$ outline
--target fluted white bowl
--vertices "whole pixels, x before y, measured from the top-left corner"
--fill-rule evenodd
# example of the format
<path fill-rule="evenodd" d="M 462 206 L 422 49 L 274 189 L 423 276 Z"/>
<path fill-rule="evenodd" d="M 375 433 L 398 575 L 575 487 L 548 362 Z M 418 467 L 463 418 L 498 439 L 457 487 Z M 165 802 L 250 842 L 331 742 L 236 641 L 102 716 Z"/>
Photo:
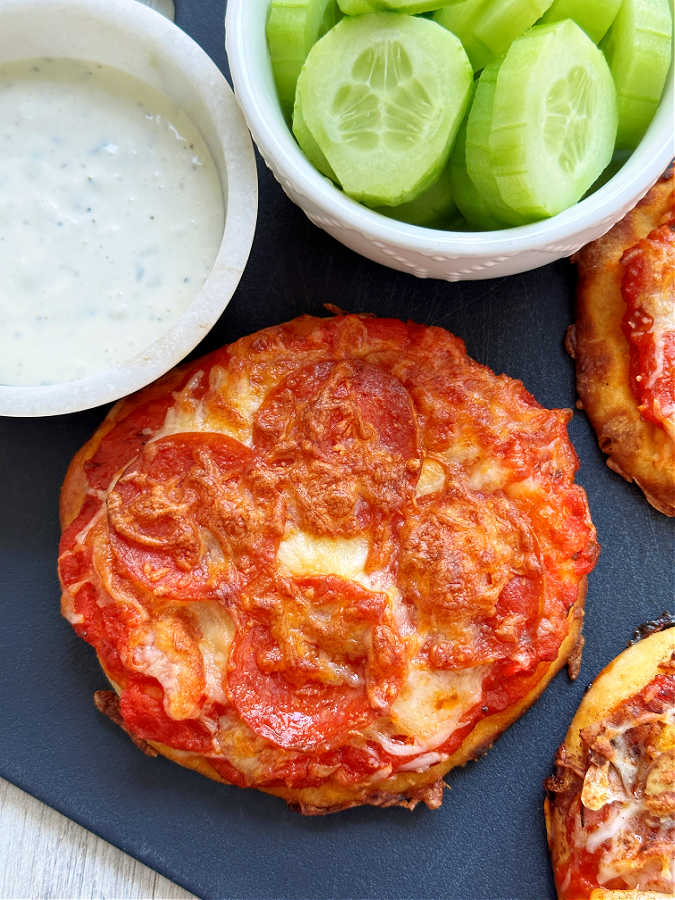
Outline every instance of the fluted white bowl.
<path fill-rule="evenodd" d="M 673 91 L 672 68 L 666 93 L 643 141 L 620 171 L 603 187 L 571 208 L 547 220 L 525 226 L 490 232 L 452 232 L 419 227 L 389 219 L 355 202 L 311 166 L 300 149 L 286 123 L 277 98 L 265 36 L 265 24 L 269 0 L 228 0 L 226 20 L 226 48 L 235 91 L 258 149 L 288 196 L 303 209 L 309 219 L 351 249 L 381 264 L 422 277 L 440 278 L 450 281 L 496 277 L 526 271 L 568 256 L 590 241 L 602 235 L 634 205 L 662 173 L 673 156 Z"/>

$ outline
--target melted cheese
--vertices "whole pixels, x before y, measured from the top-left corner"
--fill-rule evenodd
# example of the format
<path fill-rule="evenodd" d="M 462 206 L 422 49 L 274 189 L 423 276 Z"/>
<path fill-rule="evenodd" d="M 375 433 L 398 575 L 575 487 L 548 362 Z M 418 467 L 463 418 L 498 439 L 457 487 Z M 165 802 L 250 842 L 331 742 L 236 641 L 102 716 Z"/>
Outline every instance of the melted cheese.
<path fill-rule="evenodd" d="M 434 493 L 440 492 L 444 489 L 446 480 L 445 471 L 442 465 L 431 457 L 426 457 L 423 462 L 415 494 L 419 497 Z"/>
<path fill-rule="evenodd" d="M 368 588 L 371 588 L 371 580 L 364 570 L 370 546 L 366 537 L 338 538 L 311 535 L 299 530 L 289 529 L 286 533 L 278 549 L 277 560 L 281 573 L 296 577 L 303 577 L 315 575 L 334 575 L 357 582 Z"/>
<path fill-rule="evenodd" d="M 458 672 L 448 671 L 433 671 L 416 666 L 411 666 L 405 683 L 390 709 L 391 722 L 386 731 L 373 729 L 370 737 L 379 742 L 388 753 L 396 755 L 428 754 L 443 744 L 459 726 L 465 713 L 481 699 L 484 668 L 478 667 Z M 414 744 L 405 744 L 391 738 L 395 735 L 404 735 L 415 739 Z"/>
<path fill-rule="evenodd" d="M 224 682 L 231 644 L 234 636 L 234 625 L 229 614 L 222 606 L 209 603 L 195 603 L 190 607 L 203 636 L 198 644 L 203 662 L 206 693 L 209 698 L 217 702 L 225 703 L 227 699 L 224 686 Z"/>

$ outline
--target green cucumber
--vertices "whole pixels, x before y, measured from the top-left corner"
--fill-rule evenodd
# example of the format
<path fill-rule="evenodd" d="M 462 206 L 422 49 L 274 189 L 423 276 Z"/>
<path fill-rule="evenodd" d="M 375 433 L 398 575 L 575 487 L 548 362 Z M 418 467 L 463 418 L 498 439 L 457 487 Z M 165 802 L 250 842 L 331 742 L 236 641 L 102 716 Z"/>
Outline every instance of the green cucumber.
<path fill-rule="evenodd" d="M 554 0 L 553 4 L 541 19 L 542 25 L 570 18 L 580 26 L 596 44 L 603 38 L 615 19 L 623 0 L 579 0 Z"/>
<path fill-rule="evenodd" d="M 534 24 L 551 5 L 552 0 L 457 0 L 439 11 L 434 15 L 434 20 L 458 36 L 462 42 L 476 71 L 482 69 L 488 62 L 504 54 L 513 41 Z"/>
<path fill-rule="evenodd" d="M 634 149 L 642 138 L 659 104 L 672 60 L 672 17 L 669 0 L 624 0 L 620 10 L 601 47 L 607 57 L 617 90 L 619 122 L 616 146 L 623 149 Z"/>
<path fill-rule="evenodd" d="M 302 111 L 302 103 L 301 92 L 299 89 L 296 93 L 292 126 L 293 134 L 308 160 L 316 169 L 334 182 L 338 183 L 338 179 L 325 156 L 317 144 L 305 121 Z"/>
<path fill-rule="evenodd" d="M 467 124 L 465 120 L 460 130 L 451 156 L 450 165 L 451 190 L 456 204 L 469 226 L 480 229 L 493 230 L 499 229 L 504 226 L 494 218 L 484 198 L 479 192 L 471 180 L 467 170 L 465 156 Z"/>
<path fill-rule="evenodd" d="M 293 109 L 296 83 L 303 64 L 312 46 L 321 37 L 342 17 L 336 0 L 271 0 L 267 16 L 266 35 L 277 92 L 285 117 L 290 120 Z"/>
<path fill-rule="evenodd" d="M 454 0 L 338 0 L 342 12 L 347 15 L 356 16 L 381 11 L 393 11 L 406 14 L 416 14 L 435 11 L 456 1 Z"/>
<path fill-rule="evenodd" d="M 381 207 L 376 210 L 385 216 L 415 225 L 433 228 L 442 228 L 448 226 L 457 212 L 457 207 L 454 201 L 449 163 L 442 171 L 439 177 L 424 191 L 413 200 L 395 207 Z"/>
<path fill-rule="evenodd" d="M 617 104 L 613 78 L 603 54 L 577 24 L 569 19 L 558 23 L 537 26 L 512 44 L 499 70 L 494 98 L 489 140 L 492 168 L 502 200 L 515 211 L 531 221 L 554 215 L 576 203 L 592 185 L 609 163 L 613 153 L 617 128 Z"/>
<path fill-rule="evenodd" d="M 493 169 L 490 145 L 490 135 L 498 74 L 503 60 L 499 59 L 488 64 L 481 74 L 467 121 L 465 158 L 468 173 L 479 194 L 483 198 L 492 218 L 507 225 L 520 225 L 528 222 L 527 218 L 517 213 L 503 201 L 500 195 L 496 178 Z"/>
<path fill-rule="evenodd" d="M 370 206 L 396 206 L 414 199 L 436 180 L 446 164 L 457 131 L 466 111 L 473 83 L 472 68 L 458 38 L 428 19 L 386 12 L 344 18 L 311 48 L 298 80 L 304 121 L 346 194 Z"/>

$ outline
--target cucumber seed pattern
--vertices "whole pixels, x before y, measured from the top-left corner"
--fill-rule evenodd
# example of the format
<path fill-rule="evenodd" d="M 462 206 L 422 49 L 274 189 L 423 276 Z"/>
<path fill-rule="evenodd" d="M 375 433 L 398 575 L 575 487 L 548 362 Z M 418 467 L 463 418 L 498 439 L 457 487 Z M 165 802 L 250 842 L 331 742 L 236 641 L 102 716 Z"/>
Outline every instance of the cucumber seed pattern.
<path fill-rule="evenodd" d="M 400 41 L 384 40 L 367 49 L 355 60 L 351 74 L 354 81 L 340 86 L 335 95 L 332 110 L 341 139 L 364 150 L 372 150 L 381 142 L 389 148 L 399 150 L 414 147 L 430 129 L 434 121 L 434 105 L 422 83 L 415 76 L 410 58 Z"/>
<path fill-rule="evenodd" d="M 569 174 L 573 174 L 584 157 L 588 141 L 588 133 L 591 126 L 590 116 L 596 105 L 594 82 L 586 70 L 580 66 L 575 66 L 566 77 L 555 82 L 546 99 L 547 114 L 545 126 L 545 135 L 547 148 L 553 155 L 559 151 L 558 161 L 563 171 Z"/>

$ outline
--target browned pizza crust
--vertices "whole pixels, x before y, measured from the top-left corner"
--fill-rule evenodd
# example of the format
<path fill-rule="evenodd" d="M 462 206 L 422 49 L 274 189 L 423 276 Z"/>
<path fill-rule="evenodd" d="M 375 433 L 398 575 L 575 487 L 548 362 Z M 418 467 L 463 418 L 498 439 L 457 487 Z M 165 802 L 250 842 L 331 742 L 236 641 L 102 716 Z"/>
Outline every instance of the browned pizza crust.
<path fill-rule="evenodd" d="M 620 262 L 623 252 L 655 229 L 669 208 L 673 189 L 673 171 L 672 166 L 636 207 L 606 235 L 585 247 L 575 257 L 579 274 L 576 324 L 569 329 L 566 344 L 569 354 L 576 359 L 578 405 L 586 411 L 596 433 L 600 447 L 608 456 L 607 465 L 628 481 L 634 481 L 643 491 L 650 504 L 666 515 L 675 516 L 675 446 L 664 429 L 642 417 L 632 393 L 629 378 L 629 346 L 620 327 L 625 307 L 621 291 L 622 268 Z"/>

